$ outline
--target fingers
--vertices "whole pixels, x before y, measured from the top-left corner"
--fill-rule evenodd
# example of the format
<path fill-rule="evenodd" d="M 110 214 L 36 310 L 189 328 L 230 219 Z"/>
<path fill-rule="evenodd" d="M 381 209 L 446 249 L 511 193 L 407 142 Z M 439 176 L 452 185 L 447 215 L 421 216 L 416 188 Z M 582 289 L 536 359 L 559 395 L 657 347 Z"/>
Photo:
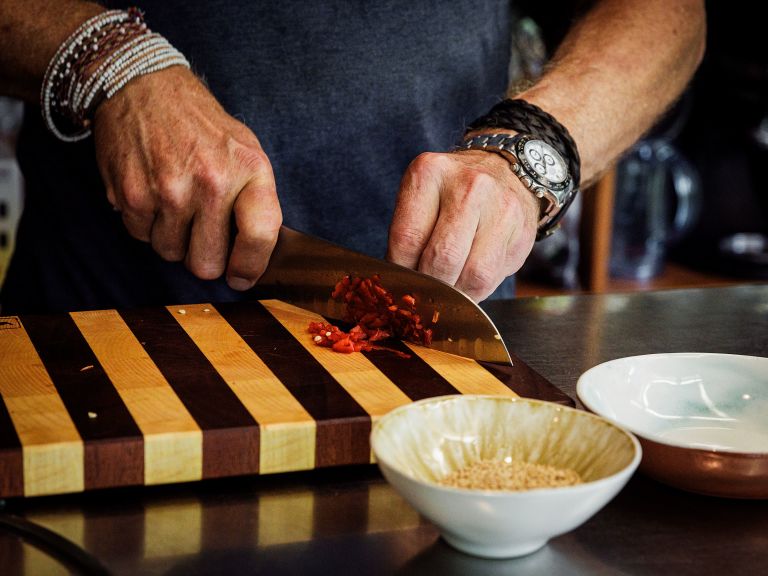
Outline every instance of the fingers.
<path fill-rule="evenodd" d="M 524 203 L 531 201 L 531 210 L 538 210 L 535 198 L 525 190 L 520 197 L 517 190 L 507 190 L 498 195 L 492 209 L 483 210 L 471 250 L 455 286 L 477 301 L 487 298 L 507 276 L 519 270 L 532 249 L 536 231 L 536 220 L 529 217 L 528 208 Z"/>
<path fill-rule="evenodd" d="M 130 235 L 139 240 L 146 242 L 150 242 L 156 212 L 155 201 L 147 192 L 150 187 L 144 174 L 138 170 L 133 170 L 131 166 L 125 166 L 122 171 L 117 173 L 122 176 L 113 187 L 109 187 L 107 197 L 114 207 L 120 211 L 125 226 Z"/>
<path fill-rule="evenodd" d="M 457 170 L 456 160 L 452 155 L 427 153 L 419 156 L 410 166 L 404 177 L 390 229 L 388 257 L 391 261 L 410 267 L 455 285 L 475 248 L 475 242 L 478 235 L 484 233 L 479 227 L 483 204 L 492 194 L 497 184 L 492 177 L 483 172 L 463 170 Z"/>
<path fill-rule="evenodd" d="M 245 290 L 252 287 L 264 271 L 276 242 L 279 229 L 282 222 L 282 217 L 273 182 L 266 184 L 251 180 L 242 190 L 235 201 L 234 210 L 237 232 L 227 268 L 227 281 L 230 287 L 236 290 Z"/>
<path fill-rule="evenodd" d="M 153 248 L 163 259 L 170 261 L 183 261 L 188 252 L 190 225 L 193 214 L 189 180 L 185 179 L 166 182 L 161 186 L 161 191 L 155 194 L 158 204 L 150 234 L 150 241 Z"/>
<path fill-rule="evenodd" d="M 440 198 L 441 174 L 434 160 L 437 155 L 426 153 L 417 157 L 407 169 L 402 182 L 389 232 L 387 259 L 397 264 L 415 269 L 428 242 L 438 217 L 440 206 Z"/>
<path fill-rule="evenodd" d="M 509 275 L 518 270 L 532 248 L 536 231 L 537 201 L 511 173 L 505 160 L 488 152 L 468 152 L 455 154 L 423 154 L 412 163 L 403 179 L 390 231 L 388 258 L 396 263 L 417 269 L 454 285 L 476 300 L 483 300 Z"/>
<path fill-rule="evenodd" d="M 120 185 L 107 187 L 107 198 L 122 214 L 123 221 L 129 233 L 139 240 L 148 241 L 159 255 L 169 261 L 184 261 L 187 268 L 200 279 L 216 279 L 225 271 L 229 249 L 230 225 L 234 214 L 237 231 L 226 278 L 231 287 L 240 290 L 251 288 L 263 271 L 275 244 L 282 217 L 269 161 L 261 151 L 245 151 L 241 149 L 235 155 L 248 167 L 245 186 L 238 180 L 232 180 L 227 173 L 198 167 L 191 178 L 155 178 L 155 184 L 148 184 L 142 173 L 135 173 Z"/>
<path fill-rule="evenodd" d="M 202 279 L 218 279 L 226 270 L 230 245 L 230 226 L 234 214 L 238 229 L 229 263 L 228 279 L 235 289 L 249 288 L 263 271 L 275 242 L 281 219 L 271 166 L 256 137 L 248 127 L 228 115 L 205 87 L 189 71 L 171 69 L 139 77 L 97 108 L 94 129 L 97 162 L 107 190 L 107 200 L 121 213 L 125 227 L 131 236 L 150 243 L 159 256 L 169 261 L 182 261 L 193 274 Z"/>
<path fill-rule="evenodd" d="M 230 210 L 233 202 L 226 198 L 208 198 L 195 214 L 191 227 L 189 245 L 185 259 L 185 266 L 198 278 L 209 280 L 215 279 L 222 275 L 224 271 L 229 242 Z"/>
<path fill-rule="evenodd" d="M 232 153 L 244 168 L 245 184 L 231 180 L 213 170 L 199 172 L 198 185 L 203 190 L 194 192 L 193 196 L 200 201 L 194 217 L 186 260 L 187 267 L 197 276 L 204 279 L 214 279 L 222 275 L 227 267 L 227 281 L 233 289 L 242 290 L 251 288 L 263 271 L 275 244 L 282 218 L 275 188 L 274 178 L 269 161 L 262 151 L 235 146 Z M 237 230 L 228 267 L 227 262 L 232 215 Z"/>

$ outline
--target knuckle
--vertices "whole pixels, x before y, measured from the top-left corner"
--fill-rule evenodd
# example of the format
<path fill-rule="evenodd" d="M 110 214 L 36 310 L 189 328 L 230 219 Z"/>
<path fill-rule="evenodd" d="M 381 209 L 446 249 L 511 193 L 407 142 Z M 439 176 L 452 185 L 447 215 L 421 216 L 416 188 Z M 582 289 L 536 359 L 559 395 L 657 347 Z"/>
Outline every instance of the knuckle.
<path fill-rule="evenodd" d="M 151 207 L 151 203 L 148 199 L 146 191 L 135 185 L 131 182 L 124 182 L 121 188 L 121 199 L 120 204 L 123 212 L 143 217 L 149 216 L 152 212 Z"/>
<path fill-rule="evenodd" d="M 281 212 L 278 210 L 276 211 L 270 211 L 265 217 L 264 227 L 267 235 L 270 240 L 276 237 L 278 233 L 283 221 Z"/>
<path fill-rule="evenodd" d="M 431 152 L 425 152 L 418 155 L 411 163 L 411 170 L 418 175 L 427 176 L 436 172 L 444 170 L 448 166 L 452 164 L 452 159 L 446 154 Z"/>
<path fill-rule="evenodd" d="M 230 195 L 232 186 L 230 185 L 225 171 L 211 163 L 206 162 L 198 165 L 195 171 L 194 177 L 195 189 L 204 195 L 206 203 L 217 204 L 224 201 Z"/>
<path fill-rule="evenodd" d="M 497 180 L 491 175 L 484 171 L 472 170 L 466 175 L 467 183 L 466 189 L 468 194 L 486 194 L 488 190 L 497 185 Z"/>
<path fill-rule="evenodd" d="M 464 252 L 458 244 L 450 241 L 443 241 L 436 245 L 429 248 L 425 251 L 425 255 L 430 262 L 434 271 L 439 274 L 444 275 L 450 275 L 462 267 L 466 256 Z"/>
<path fill-rule="evenodd" d="M 240 254 L 249 253 L 253 254 L 260 253 L 268 247 L 273 245 L 277 238 L 279 226 L 278 227 L 259 225 L 255 225 L 238 230 L 236 245 Z M 247 267 L 247 258 L 240 263 Z"/>
<path fill-rule="evenodd" d="M 238 165 L 251 174 L 267 174 L 271 175 L 272 170 L 270 161 L 264 152 L 260 149 L 245 145 L 239 144 L 234 149 L 233 155 Z"/>
<path fill-rule="evenodd" d="M 280 210 L 263 210 L 255 218 L 243 218 L 237 220 L 238 230 L 238 236 L 240 241 L 259 245 L 271 242 L 275 239 L 282 224 L 282 215 Z"/>
<path fill-rule="evenodd" d="M 401 186 L 401 191 L 405 193 L 404 198 L 411 201 L 419 197 L 425 192 L 430 191 L 435 194 L 439 186 L 451 172 L 448 155 L 425 151 L 412 160 L 404 175 Z"/>
<path fill-rule="evenodd" d="M 483 293 L 489 292 L 493 290 L 499 282 L 497 267 L 490 261 L 481 261 L 477 262 L 472 262 L 468 264 L 464 272 L 467 286 L 474 292 Z"/>
<path fill-rule="evenodd" d="M 188 205 L 189 201 L 187 195 L 179 190 L 173 192 L 167 191 L 158 197 L 158 207 L 161 212 L 170 213 L 179 213 L 184 212 Z"/>
<path fill-rule="evenodd" d="M 410 254 L 421 250 L 428 240 L 428 235 L 421 230 L 408 226 L 404 226 L 393 224 L 390 235 L 391 239 L 390 243 L 393 248 L 404 253 Z"/>
<path fill-rule="evenodd" d="M 411 168 L 416 171 L 420 172 L 430 168 L 434 160 L 435 153 L 429 152 L 423 152 L 417 156 L 411 163 Z"/>
<path fill-rule="evenodd" d="M 181 211 L 186 207 L 188 200 L 188 195 L 186 187 L 184 183 L 179 177 L 168 174 L 160 174 L 154 179 L 153 186 L 155 192 L 157 205 L 160 211 L 176 213 Z"/>

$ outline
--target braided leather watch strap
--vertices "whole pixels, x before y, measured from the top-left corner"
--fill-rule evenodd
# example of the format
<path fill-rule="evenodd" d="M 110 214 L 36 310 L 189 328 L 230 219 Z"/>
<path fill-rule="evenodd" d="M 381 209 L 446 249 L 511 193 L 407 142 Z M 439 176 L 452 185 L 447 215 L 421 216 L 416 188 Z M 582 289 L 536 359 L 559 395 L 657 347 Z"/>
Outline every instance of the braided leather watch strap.
<path fill-rule="evenodd" d="M 506 99 L 495 105 L 489 113 L 477 119 L 469 126 L 468 131 L 490 128 L 497 128 L 514 130 L 521 133 L 529 133 L 546 142 L 559 151 L 563 157 L 567 159 L 569 164 L 569 171 L 577 190 L 580 182 L 580 158 L 576 144 L 566 128 L 551 115 L 540 108 L 522 99 Z"/>

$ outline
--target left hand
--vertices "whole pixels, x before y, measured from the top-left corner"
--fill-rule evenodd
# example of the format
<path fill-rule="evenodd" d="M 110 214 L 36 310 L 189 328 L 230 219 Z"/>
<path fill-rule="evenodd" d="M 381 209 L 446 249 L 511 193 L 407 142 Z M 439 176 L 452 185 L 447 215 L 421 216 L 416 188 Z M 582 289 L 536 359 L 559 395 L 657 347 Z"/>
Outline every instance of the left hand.
<path fill-rule="evenodd" d="M 530 252 L 535 240 L 539 210 L 538 200 L 515 176 L 506 160 L 495 153 L 483 151 L 460 151 L 449 153 L 422 153 L 410 164 L 403 178 L 390 228 L 387 258 L 391 261 L 421 271 L 456 286 L 478 302 L 488 297 L 503 280 L 520 268 Z"/>

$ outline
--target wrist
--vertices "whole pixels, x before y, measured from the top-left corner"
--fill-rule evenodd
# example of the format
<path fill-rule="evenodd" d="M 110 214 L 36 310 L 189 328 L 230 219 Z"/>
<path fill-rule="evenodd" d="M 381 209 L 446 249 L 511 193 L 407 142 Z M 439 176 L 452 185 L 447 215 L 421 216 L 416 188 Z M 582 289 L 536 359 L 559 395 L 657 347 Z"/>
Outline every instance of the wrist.
<path fill-rule="evenodd" d="M 516 176 L 540 201 L 541 209 L 538 225 L 538 239 L 544 238 L 553 232 L 578 191 L 580 172 L 580 158 L 575 142 L 566 128 L 551 115 L 534 105 L 519 99 L 503 100 L 492 108 L 490 112 L 474 121 L 467 130 L 465 139 L 459 148 L 491 151 L 502 155 L 509 163 Z"/>
<path fill-rule="evenodd" d="M 566 127 L 550 114 L 535 105 L 520 99 L 507 99 L 498 103 L 485 115 L 475 120 L 467 129 L 467 133 L 476 132 L 489 133 L 494 131 L 498 132 L 530 134 L 542 140 L 556 149 L 561 156 L 568 162 L 570 176 L 578 190 L 580 179 L 580 156 L 575 142 Z"/>
<path fill-rule="evenodd" d="M 574 181 L 569 172 L 568 163 L 555 148 L 537 136 L 521 133 L 511 136 L 505 132 L 488 134 L 482 133 L 468 138 L 456 149 L 492 152 L 504 158 L 513 173 L 529 192 L 530 196 L 538 200 L 539 208 L 537 223 L 537 239 L 545 238 L 555 230 L 560 220 L 573 200 L 577 191 Z"/>
<path fill-rule="evenodd" d="M 59 140 L 76 141 L 87 137 L 91 131 L 90 127 L 95 111 L 103 101 L 110 99 L 135 78 L 175 66 L 189 67 L 187 60 L 160 35 L 150 31 L 143 20 L 143 15 L 137 9 L 104 11 L 85 21 L 59 48 L 48 65 L 41 90 L 41 109 L 47 127 Z"/>

